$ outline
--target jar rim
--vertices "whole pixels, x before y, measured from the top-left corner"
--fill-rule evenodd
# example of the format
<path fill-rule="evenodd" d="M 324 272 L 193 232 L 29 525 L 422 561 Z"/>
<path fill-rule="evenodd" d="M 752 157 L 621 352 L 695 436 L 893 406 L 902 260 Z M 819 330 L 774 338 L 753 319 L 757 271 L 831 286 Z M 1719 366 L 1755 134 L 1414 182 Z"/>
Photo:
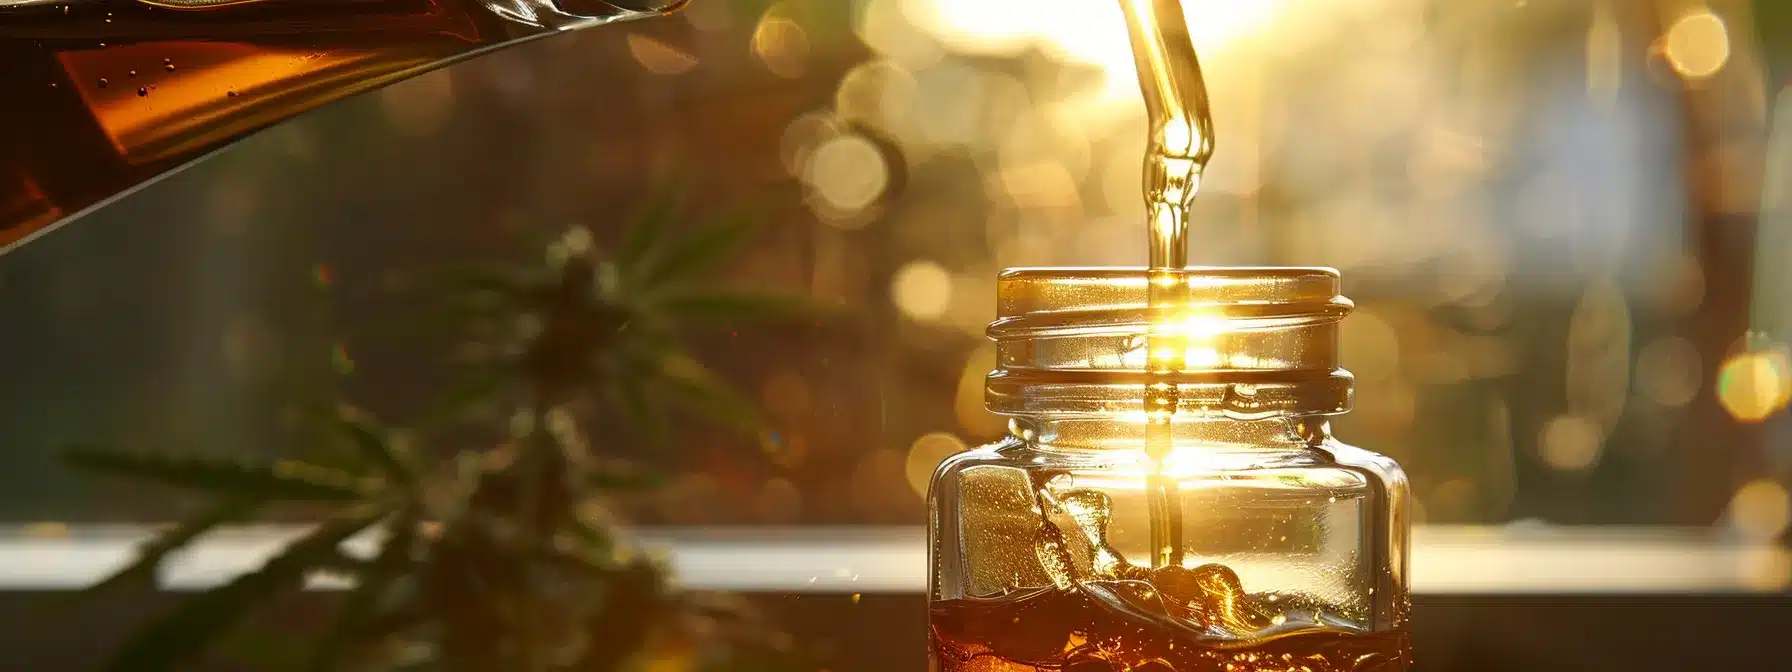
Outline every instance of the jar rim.
<path fill-rule="evenodd" d="M 1320 415 L 1347 412 L 1352 399 L 1353 379 L 1338 363 L 1338 324 L 1355 306 L 1340 294 L 1341 278 L 1337 270 L 1320 267 L 1193 267 L 1165 272 L 1136 267 L 1009 268 L 998 276 L 998 316 L 987 332 L 997 345 L 997 367 L 986 380 L 986 407 L 1010 415 L 1046 413 L 1123 413 L 1140 409 L 1148 394 L 1161 399 L 1170 385 L 1178 412 L 1246 418 L 1286 415 Z M 1183 350 L 1170 352 L 1176 367 L 1147 371 L 1146 347 L 1152 338 L 1166 337 Z M 1153 284 L 1177 290 L 1175 302 L 1152 304 Z"/>

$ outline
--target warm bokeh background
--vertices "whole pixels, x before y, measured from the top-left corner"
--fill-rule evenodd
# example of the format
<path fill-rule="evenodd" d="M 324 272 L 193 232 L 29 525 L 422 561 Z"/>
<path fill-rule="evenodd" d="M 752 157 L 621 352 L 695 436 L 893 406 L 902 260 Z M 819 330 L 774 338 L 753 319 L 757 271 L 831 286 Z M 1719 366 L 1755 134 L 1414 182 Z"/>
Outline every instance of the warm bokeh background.
<path fill-rule="evenodd" d="M 850 309 L 843 325 L 727 331 L 704 340 L 703 351 L 770 410 L 779 427 L 757 445 L 694 429 L 658 461 L 678 476 L 638 517 L 664 523 L 921 523 L 924 479 L 941 456 L 999 435 L 1003 423 L 980 409 L 996 270 L 1007 266 L 1142 264 L 1144 253 L 1138 180 L 1144 123 L 1119 12 L 1112 0 L 696 0 L 682 16 L 571 34 L 475 60 L 309 114 L 0 259 L 0 471 L 0 517 L 13 522 L 164 518 L 181 504 L 67 475 L 51 459 L 59 440 L 102 437 L 161 447 L 277 452 L 291 444 L 291 400 L 331 387 L 399 421 L 446 377 L 451 344 L 386 334 L 382 318 L 415 305 L 415 272 L 446 261 L 513 258 L 574 222 L 611 232 L 668 175 L 689 183 L 692 217 L 754 204 L 771 224 L 734 268 L 735 279 L 839 300 Z M 1198 202 L 1192 259 L 1197 263 L 1327 265 L 1341 269 L 1360 310 L 1345 323 L 1345 363 L 1359 378 L 1357 409 L 1336 425 L 1341 438 L 1397 457 L 1413 477 L 1422 522 L 1722 525 L 1749 539 L 1784 539 L 1792 513 L 1786 485 L 1792 473 L 1792 366 L 1786 345 L 1792 321 L 1791 103 L 1781 103 L 1780 40 L 1792 40 L 1792 12 L 1775 2 L 1567 0 L 1185 0 L 1215 102 L 1219 148 Z"/>

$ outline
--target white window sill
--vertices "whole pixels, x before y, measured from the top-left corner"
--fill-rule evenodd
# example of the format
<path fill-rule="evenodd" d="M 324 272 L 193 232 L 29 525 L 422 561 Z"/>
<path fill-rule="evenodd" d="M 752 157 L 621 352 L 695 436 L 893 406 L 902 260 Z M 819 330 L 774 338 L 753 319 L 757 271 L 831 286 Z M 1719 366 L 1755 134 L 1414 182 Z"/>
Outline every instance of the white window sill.
<path fill-rule="evenodd" d="M 1415 592 L 1444 594 L 1629 593 L 1768 593 L 1785 591 L 1792 580 L 1792 555 L 1779 547 L 1735 539 L 1712 530 L 1675 528 L 1516 528 L 1429 526 L 1414 530 L 1411 579 Z M 736 528 L 655 528 L 638 531 L 638 540 L 667 554 L 679 583 L 690 588 L 755 592 L 922 592 L 926 584 L 925 530 L 907 527 Z M 0 590 L 67 590 L 89 585 L 128 561 L 148 531 L 146 526 L 95 525 L 66 528 L 0 526 Z M 165 589 L 190 590 L 216 585 L 257 566 L 304 527 L 271 525 L 228 528 L 210 536 L 164 564 L 158 578 Z"/>

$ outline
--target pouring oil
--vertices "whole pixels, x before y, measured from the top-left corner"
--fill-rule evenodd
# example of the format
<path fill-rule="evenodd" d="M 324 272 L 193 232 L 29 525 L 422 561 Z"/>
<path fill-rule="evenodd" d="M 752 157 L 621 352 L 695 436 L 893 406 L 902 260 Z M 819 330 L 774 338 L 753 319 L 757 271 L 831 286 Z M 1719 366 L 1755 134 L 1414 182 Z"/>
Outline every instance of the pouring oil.
<path fill-rule="evenodd" d="M 1144 157 L 1143 186 L 1147 216 L 1149 304 L 1152 321 L 1146 342 L 1147 368 L 1152 378 L 1146 398 L 1146 452 L 1153 464 L 1149 482 L 1152 567 L 1180 566 L 1182 562 L 1182 517 L 1175 481 L 1164 474 L 1164 464 L 1172 443 L 1172 421 L 1180 403 L 1174 378 L 1186 365 L 1188 293 L 1182 270 L 1187 266 L 1188 213 L 1213 150 L 1213 127 L 1205 84 L 1179 0 L 1121 0 L 1148 118 L 1148 141 Z"/>
<path fill-rule="evenodd" d="M 1150 123 L 1142 173 L 1149 253 L 1146 298 L 1149 316 L 1140 345 L 1145 348 L 1144 449 L 1148 462 L 1142 498 L 1098 472 L 1080 472 L 1073 460 L 1033 457 L 1025 473 L 1038 526 L 1031 553 L 1013 554 L 1009 496 L 1000 474 L 1010 466 L 996 451 L 989 470 L 978 472 L 972 460 L 941 468 L 929 500 L 940 506 L 930 527 L 936 570 L 930 589 L 931 669 L 937 672 L 1144 672 L 1405 672 L 1411 663 L 1410 638 L 1403 628 L 1407 593 L 1397 577 L 1380 588 L 1356 588 L 1355 598 L 1247 585 L 1231 562 L 1195 562 L 1186 557 L 1180 476 L 1168 469 L 1182 398 L 1177 384 L 1187 370 L 1211 368 L 1212 361 L 1190 361 L 1214 332 L 1200 326 L 1224 317 L 1199 315 L 1192 284 L 1204 271 L 1188 269 L 1189 212 L 1215 144 L 1207 92 L 1180 0 L 1120 0 Z M 1386 532 L 1350 541 L 1363 547 L 1338 557 L 1365 559 L 1375 567 L 1366 575 L 1395 576 L 1391 567 L 1405 565 L 1395 538 L 1403 533 L 1404 476 L 1378 462 L 1355 473 L 1379 479 L 1374 494 L 1348 495 L 1357 516 L 1387 522 Z M 1148 512 L 1147 558 L 1128 559 L 1109 539 L 1117 500 L 1129 497 Z M 1230 502 L 1258 496 L 1245 483 L 1265 477 L 1240 471 L 1204 475 L 1207 490 L 1238 489 Z M 1283 520 L 1330 515 L 1299 507 L 1342 501 L 1317 489 L 1309 500 L 1282 494 L 1261 506 L 1290 506 Z M 1016 277 L 1015 287 L 1050 283 L 1054 270 L 1072 283 L 1090 282 L 1075 271 L 1043 268 L 1036 279 Z M 1023 326 L 1010 333 L 991 326 L 997 343 L 1036 337 Z M 1341 617 L 1337 606 L 1358 598 L 1375 606 Z M 1338 412 L 1336 405 L 1306 408 L 1293 414 Z M 1011 412 L 1049 416 L 1049 410 L 1017 407 Z M 1293 318 L 1290 330 L 1320 324 Z M 1316 486 L 1278 481 L 1295 490 Z M 1266 534 L 1250 543 L 1276 541 Z M 1279 269 L 1290 278 L 1300 269 Z"/>

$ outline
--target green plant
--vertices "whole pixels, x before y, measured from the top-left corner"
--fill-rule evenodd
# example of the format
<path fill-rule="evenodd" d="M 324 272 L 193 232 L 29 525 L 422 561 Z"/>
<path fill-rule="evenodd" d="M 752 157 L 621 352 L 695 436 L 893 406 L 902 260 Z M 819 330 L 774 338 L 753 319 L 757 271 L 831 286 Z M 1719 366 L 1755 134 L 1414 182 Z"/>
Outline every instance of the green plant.
<path fill-rule="evenodd" d="M 651 442 L 666 434 L 668 412 L 682 409 L 745 431 L 758 431 L 760 416 L 679 344 L 681 335 L 708 322 L 814 316 L 815 307 L 797 298 L 713 290 L 701 280 L 755 229 L 744 216 L 673 236 L 676 196 L 669 192 L 655 197 L 613 253 L 599 252 L 588 229 L 576 228 L 554 244 L 540 265 L 460 269 L 448 275 L 449 299 L 431 324 L 488 345 L 481 361 L 416 431 L 399 432 L 346 405 L 312 414 L 329 430 L 299 458 L 254 463 L 202 456 L 128 452 L 88 445 L 65 454 L 77 468 L 203 493 L 213 504 L 148 541 L 133 564 L 89 590 L 147 580 L 165 558 L 218 527 L 275 507 L 303 506 L 324 512 L 318 523 L 253 572 L 183 601 L 116 650 L 106 669 L 139 672 L 174 669 L 207 653 L 251 614 L 323 572 L 351 578 L 353 585 L 296 670 L 405 669 L 480 672 L 625 670 L 655 656 L 681 656 L 698 669 L 767 669 L 793 661 L 738 601 L 670 590 L 661 566 L 617 536 L 611 501 L 657 482 L 648 471 L 591 446 L 589 427 L 603 426 L 602 435 Z M 494 448 L 445 448 L 482 426 L 502 437 Z M 368 540 L 371 552 L 349 552 L 357 536 Z"/>

